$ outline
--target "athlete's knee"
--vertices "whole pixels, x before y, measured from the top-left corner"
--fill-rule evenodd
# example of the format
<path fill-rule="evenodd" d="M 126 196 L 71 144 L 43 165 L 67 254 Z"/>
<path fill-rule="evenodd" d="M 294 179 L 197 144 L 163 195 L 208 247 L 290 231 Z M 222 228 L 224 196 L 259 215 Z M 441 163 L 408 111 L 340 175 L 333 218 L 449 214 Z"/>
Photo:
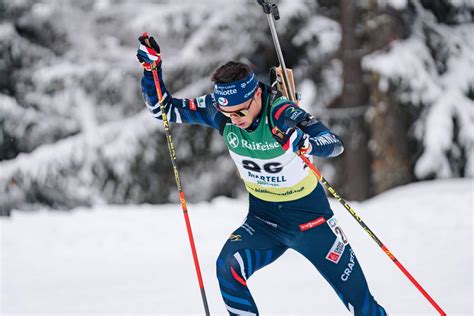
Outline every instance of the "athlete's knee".
<path fill-rule="evenodd" d="M 377 303 L 377 302 L 368 290 L 360 298 L 351 301 L 345 302 L 347 307 L 354 315 L 359 316 L 386 316 L 387 314 L 384 308 Z"/>
<path fill-rule="evenodd" d="M 231 253 L 224 253 L 226 252 L 220 254 L 217 260 L 216 265 L 216 270 L 218 279 L 220 280 L 224 278 L 233 282 L 237 282 L 242 285 L 246 287 L 246 281 L 249 276 L 242 257 L 239 252 Z"/>

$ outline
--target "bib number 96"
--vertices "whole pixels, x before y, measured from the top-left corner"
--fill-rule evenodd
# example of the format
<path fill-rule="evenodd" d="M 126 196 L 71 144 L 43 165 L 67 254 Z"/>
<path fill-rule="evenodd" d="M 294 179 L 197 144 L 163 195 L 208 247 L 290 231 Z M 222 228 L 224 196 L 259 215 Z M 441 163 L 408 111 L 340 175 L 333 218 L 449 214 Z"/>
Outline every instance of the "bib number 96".
<path fill-rule="evenodd" d="M 283 168 L 281 164 L 277 162 L 272 162 L 263 164 L 263 166 L 259 166 L 256 162 L 249 160 L 243 160 L 242 163 L 244 168 L 251 171 L 261 173 L 263 168 L 263 170 L 268 173 L 272 173 L 272 174 L 280 172 Z"/>

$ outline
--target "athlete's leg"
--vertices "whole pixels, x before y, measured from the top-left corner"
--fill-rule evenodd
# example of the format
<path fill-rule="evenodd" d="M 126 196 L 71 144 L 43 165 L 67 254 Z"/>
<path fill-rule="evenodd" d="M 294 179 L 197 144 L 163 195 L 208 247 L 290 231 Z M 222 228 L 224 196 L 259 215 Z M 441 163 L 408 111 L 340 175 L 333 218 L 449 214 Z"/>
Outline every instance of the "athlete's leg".
<path fill-rule="evenodd" d="M 249 217 L 241 227 L 234 231 L 224 246 L 217 260 L 217 276 L 222 295 L 227 309 L 230 315 L 258 315 L 258 310 L 256 305 L 247 286 L 246 281 L 254 272 L 271 263 L 284 253 L 287 248 L 276 241 L 272 236 L 271 227 L 250 217 Z"/>
<path fill-rule="evenodd" d="M 346 237 L 334 217 L 326 221 L 322 220 L 316 221 L 311 225 L 302 226 L 302 230 L 299 234 L 303 236 L 293 248 L 308 258 L 335 290 L 340 298 L 348 309 L 355 315 L 370 316 L 382 316 L 387 315 L 385 311 L 374 299 L 369 290 L 364 274 Z"/>

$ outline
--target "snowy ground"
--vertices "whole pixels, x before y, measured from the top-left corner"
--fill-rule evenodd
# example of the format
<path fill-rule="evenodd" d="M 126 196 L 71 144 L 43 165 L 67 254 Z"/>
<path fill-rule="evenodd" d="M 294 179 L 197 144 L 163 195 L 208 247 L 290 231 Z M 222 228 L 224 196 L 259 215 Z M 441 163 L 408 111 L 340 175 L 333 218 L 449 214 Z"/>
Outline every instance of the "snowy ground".
<path fill-rule="evenodd" d="M 12 218 L 0 220 L 1 270 L 0 315 L 40 314 L 45 315 L 140 315 L 203 314 L 201 300 L 190 253 L 180 206 L 176 204 L 161 206 L 108 206 L 76 210 L 70 213 L 56 212 L 13 213 Z M 433 297 L 449 315 L 459 314 L 472 315 L 473 309 L 472 287 L 473 281 L 472 269 L 473 179 L 427 182 L 405 186 L 378 196 L 366 202 L 351 204 L 368 225 Z M 249 283 L 262 315 L 297 315 L 348 314 L 332 290 L 307 261 L 295 252 L 289 250 L 280 260 L 252 276 Z M 374 297 L 393 315 L 436 314 L 434 309 L 340 205 L 332 201 L 332 206 L 362 264 Z M 188 205 L 203 272 L 205 285 L 212 315 L 225 314 L 215 276 L 214 263 L 220 249 L 231 231 L 239 226 L 245 216 L 246 199 L 234 200 L 219 198 L 210 203 Z"/>

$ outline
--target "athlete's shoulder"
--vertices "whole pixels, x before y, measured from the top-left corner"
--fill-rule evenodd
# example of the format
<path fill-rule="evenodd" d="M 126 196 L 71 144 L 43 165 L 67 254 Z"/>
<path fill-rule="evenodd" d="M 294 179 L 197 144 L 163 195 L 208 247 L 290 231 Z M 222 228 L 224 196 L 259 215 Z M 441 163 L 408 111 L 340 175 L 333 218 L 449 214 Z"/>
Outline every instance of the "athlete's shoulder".
<path fill-rule="evenodd" d="M 293 127 L 297 125 L 303 121 L 308 116 L 307 112 L 292 101 L 288 100 L 283 96 L 275 100 L 271 106 L 270 114 L 272 123 L 277 126 L 281 129 L 284 130 L 289 127 Z"/>

